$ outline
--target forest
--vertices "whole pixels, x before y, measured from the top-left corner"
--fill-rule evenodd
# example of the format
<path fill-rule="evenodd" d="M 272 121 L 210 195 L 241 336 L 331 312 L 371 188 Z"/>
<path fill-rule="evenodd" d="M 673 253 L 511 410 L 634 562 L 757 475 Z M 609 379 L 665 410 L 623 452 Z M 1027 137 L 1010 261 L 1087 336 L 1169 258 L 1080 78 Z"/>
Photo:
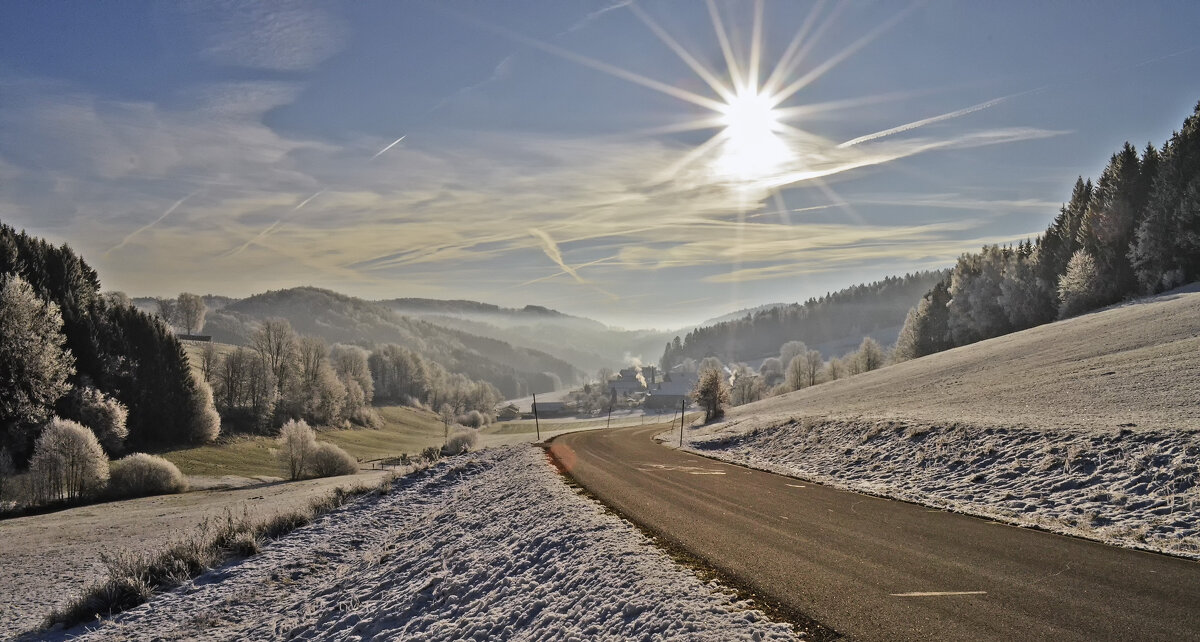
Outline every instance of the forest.
<path fill-rule="evenodd" d="M 908 314 L 893 351 L 895 360 L 911 359 L 1098 309 L 1134 296 L 1152 294 L 1200 279 L 1200 102 L 1192 114 L 1161 148 L 1148 144 L 1141 153 L 1129 143 L 1112 156 L 1096 181 L 1077 179 L 1069 199 L 1042 235 L 1014 246 L 990 246 L 961 256 L 951 271 L 924 294 Z"/>

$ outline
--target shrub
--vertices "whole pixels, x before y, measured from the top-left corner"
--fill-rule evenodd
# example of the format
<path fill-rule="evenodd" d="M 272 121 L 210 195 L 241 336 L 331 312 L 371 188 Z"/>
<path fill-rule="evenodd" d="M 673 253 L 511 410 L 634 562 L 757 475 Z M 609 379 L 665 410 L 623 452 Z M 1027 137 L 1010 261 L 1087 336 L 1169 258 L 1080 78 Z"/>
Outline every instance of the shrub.
<path fill-rule="evenodd" d="M 326 477 L 355 474 L 358 470 L 357 460 L 335 444 L 322 442 L 317 444 L 310 456 L 308 463 L 308 474 L 315 477 Z"/>
<path fill-rule="evenodd" d="M 429 463 L 433 463 L 439 460 L 441 456 L 441 450 L 435 446 L 431 446 L 424 449 L 421 454 L 421 458 Z"/>
<path fill-rule="evenodd" d="M 476 447 L 478 440 L 477 431 L 470 429 L 465 430 L 460 430 L 451 435 L 441 450 L 442 454 L 447 455 L 458 455 L 468 452 Z"/>
<path fill-rule="evenodd" d="M 109 463 L 94 433 L 76 422 L 55 417 L 49 422 L 36 442 L 30 465 L 30 470 L 36 496 L 43 501 L 72 499 L 86 496 L 101 489 L 109 476 Z"/>
<path fill-rule="evenodd" d="M 110 493 L 118 497 L 137 497 L 185 492 L 188 486 L 187 481 L 176 466 L 165 458 L 141 453 L 133 453 L 113 463 L 109 485 Z"/>
<path fill-rule="evenodd" d="M 280 447 L 278 456 L 283 464 L 287 467 L 290 479 L 295 480 L 299 479 L 304 475 L 309 458 L 316 447 L 315 433 L 304 420 L 290 420 L 282 426 L 278 440 Z"/>
<path fill-rule="evenodd" d="M 484 415 L 477 410 L 473 410 L 465 414 L 459 415 L 455 420 L 457 424 L 472 428 L 480 428 L 486 426 L 490 421 L 490 417 Z"/>
<path fill-rule="evenodd" d="M 351 414 L 349 418 L 352 423 L 356 424 L 369 429 L 379 429 L 383 427 L 384 423 L 382 418 L 374 408 L 368 407 L 361 407 L 354 410 Z"/>

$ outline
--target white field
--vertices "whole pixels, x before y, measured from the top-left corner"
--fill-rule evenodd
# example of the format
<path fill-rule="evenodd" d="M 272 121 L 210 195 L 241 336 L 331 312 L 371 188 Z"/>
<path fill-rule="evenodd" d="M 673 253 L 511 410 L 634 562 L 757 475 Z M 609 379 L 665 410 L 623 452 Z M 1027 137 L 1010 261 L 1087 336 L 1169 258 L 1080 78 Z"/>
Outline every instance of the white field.
<path fill-rule="evenodd" d="M 1144 549 L 1200 559 L 1200 289 L 1194 286 L 919 359 L 730 410 L 726 420 L 689 431 L 686 448 L 708 455 L 850 489 Z"/>
<path fill-rule="evenodd" d="M 552 640 L 635 639 L 795 639 L 790 627 L 771 620 L 679 566 L 630 525 L 564 485 L 540 448 L 509 446 L 449 459 L 427 472 L 400 480 L 389 495 L 358 500 L 265 547 L 261 554 L 217 570 L 108 621 L 94 631 L 58 632 L 54 638 L 111 639 L 335 639 L 476 640 L 499 639 Z"/>
<path fill-rule="evenodd" d="M 94 504 L 40 515 L 0 520 L 0 640 L 38 626 L 51 609 L 61 607 L 91 584 L 106 576 L 101 553 L 125 550 L 149 550 L 164 547 L 175 537 L 193 531 L 203 519 L 222 520 L 227 510 L 237 518 L 245 514 L 262 521 L 275 514 L 306 507 L 312 500 L 330 493 L 334 488 L 376 484 L 384 478 L 385 471 L 369 471 L 359 475 L 276 483 L 266 483 L 235 489 L 207 490 Z"/>

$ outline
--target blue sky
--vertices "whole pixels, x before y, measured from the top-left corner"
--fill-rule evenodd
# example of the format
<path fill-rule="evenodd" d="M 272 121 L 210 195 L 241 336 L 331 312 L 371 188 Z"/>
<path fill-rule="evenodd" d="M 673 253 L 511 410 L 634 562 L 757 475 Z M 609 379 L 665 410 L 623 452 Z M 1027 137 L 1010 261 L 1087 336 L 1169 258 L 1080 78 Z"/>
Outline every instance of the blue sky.
<path fill-rule="evenodd" d="M 105 287 L 141 296 L 206 291 L 237 296 L 306 283 L 369 298 L 408 296 L 478 299 L 504 305 L 539 304 L 629 327 L 676 327 L 754 304 L 797 300 L 889 274 L 947 266 L 964 250 L 1030 237 L 1046 227 L 1078 175 L 1095 176 L 1122 142 L 1161 144 L 1200 99 L 1197 3 L 1037 2 L 714 2 L 683 1 L 626 3 L 572 0 L 555 2 L 162 3 L 9 2 L 0 7 L 0 220 L 75 247 L 99 270 Z"/>

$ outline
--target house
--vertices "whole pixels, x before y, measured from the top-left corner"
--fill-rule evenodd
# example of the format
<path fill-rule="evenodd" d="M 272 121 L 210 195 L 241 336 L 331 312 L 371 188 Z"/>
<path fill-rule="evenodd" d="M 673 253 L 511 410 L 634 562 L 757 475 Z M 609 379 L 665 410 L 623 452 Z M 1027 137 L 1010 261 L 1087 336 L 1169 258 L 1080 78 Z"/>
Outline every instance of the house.
<path fill-rule="evenodd" d="M 538 402 L 533 405 L 533 409 L 538 416 L 543 417 L 569 414 L 574 411 L 576 405 L 572 403 L 557 401 L 552 402 Z"/>
<path fill-rule="evenodd" d="M 680 408 L 681 403 L 691 405 L 691 394 L 698 380 L 698 374 L 678 371 L 666 375 L 663 381 L 655 385 L 649 390 L 643 407 L 647 410 L 675 410 Z"/>
<path fill-rule="evenodd" d="M 621 370 L 616 378 L 611 379 L 607 382 L 610 395 L 615 391 L 618 396 L 628 397 L 638 392 L 644 392 L 654 385 L 658 369 L 652 366 L 639 367 L 633 366 Z"/>
<path fill-rule="evenodd" d="M 521 418 L 522 413 L 519 407 L 514 404 L 508 404 L 508 405 L 498 409 L 496 413 L 497 419 L 501 421 L 508 421 Z"/>

